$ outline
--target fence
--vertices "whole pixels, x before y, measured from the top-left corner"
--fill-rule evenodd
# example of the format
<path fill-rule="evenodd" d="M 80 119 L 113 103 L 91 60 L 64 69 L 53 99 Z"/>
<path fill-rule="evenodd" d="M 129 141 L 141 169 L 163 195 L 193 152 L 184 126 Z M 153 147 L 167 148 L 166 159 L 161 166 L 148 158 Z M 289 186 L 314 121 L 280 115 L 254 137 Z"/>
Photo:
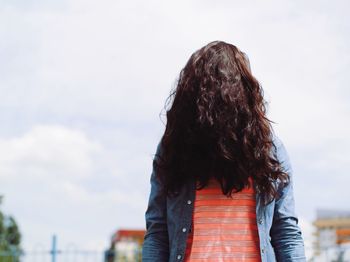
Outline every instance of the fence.
<path fill-rule="evenodd" d="M 0 251 L 0 262 L 137 262 L 141 261 L 141 250 L 127 250 L 127 252 L 120 252 L 118 253 L 114 250 L 81 250 L 76 245 L 72 244 L 62 249 L 58 249 L 56 243 L 56 237 L 52 236 L 51 249 L 39 244 L 35 245 L 32 250 L 22 250 L 10 249 L 6 251 Z M 308 259 L 309 262 L 350 262 L 350 245 L 344 246 L 336 246 L 321 250 L 317 256 Z M 3 247 L 4 241 L 0 241 L 0 247 Z"/>
<path fill-rule="evenodd" d="M 106 250 L 84 250 L 80 249 L 74 244 L 69 245 L 62 249 L 57 248 L 56 236 L 52 236 L 51 249 L 39 244 L 35 245 L 32 250 L 19 250 L 12 245 L 8 244 L 8 239 L 3 239 L 0 242 L 0 262 L 137 262 L 141 261 L 141 249 L 126 250 L 123 252 L 112 249 Z"/>
<path fill-rule="evenodd" d="M 106 252 L 102 250 L 84 250 L 78 249 L 75 245 L 71 244 L 64 249 L 58 249 L 56 243 L 56 236 L 53 235 L 50 250 L 42 245 L 40 244 L 35 245 L 32 250 L 18 250 L 18 248 L 12 245 L 8 244 L 8 239 L 3 239 L 0 242 L 0 262 L 66 262 L 101 262 L 106 261 Z"/>
<path fill-rule="evenodd" d="M 55 260 L 53 260 L 52 255 L 50 251 L 38 251 L 34 250 L 29 252 L 24 252 L 20 254 L 9 253 L 3 252 L 0 253 L 0 262 L 15 262 L 19 261 L 24 262 L 48 262 L 52 261 L 61 262 L 104 262 L 104 252 L 98 251 L 84 251 L 80 250 L 72 251 L 68 251 L 64 250 L 55 256 Z"/>

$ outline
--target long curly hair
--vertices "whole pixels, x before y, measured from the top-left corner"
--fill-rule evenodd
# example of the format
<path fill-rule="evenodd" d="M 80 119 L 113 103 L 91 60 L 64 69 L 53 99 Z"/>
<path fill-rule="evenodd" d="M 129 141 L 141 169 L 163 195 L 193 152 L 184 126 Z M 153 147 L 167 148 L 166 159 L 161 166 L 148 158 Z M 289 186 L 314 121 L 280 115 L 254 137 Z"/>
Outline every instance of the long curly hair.
<path fill-rule="evenodd" d="M 271 150 L 273 145 L 271 120 L 266 117 L 266 103 L 263 97 L 263 91 L 259 83 L 251 73 L 249 60 L 246 54 L 233 45 L 222 41 L 215 41 L 210 43 L 193 53 L 185 66 L 181 71 L 174 89 L 168 98 L 166 106 L 170 104 L 170 108 L 166 109 L 166 127 L 160 143 L 162 153 L 155 159 L 154 164 L 160 181 L 166 194 L 175 196 L 189 179 L 195 179 L 199 190 L 207 185 L 210 178 L 215 178 L 220 183 L 223 194 L 230 196 L 249 185 L 249 176 L 256 182 L 259 192 L 263 192 L 267 203 L 278 197 L 278 191 L 275 185 L 277 180 L 283 181 L 286 185 L 289 180 L 288 174 L 283 171 L 281 164 Z"/>

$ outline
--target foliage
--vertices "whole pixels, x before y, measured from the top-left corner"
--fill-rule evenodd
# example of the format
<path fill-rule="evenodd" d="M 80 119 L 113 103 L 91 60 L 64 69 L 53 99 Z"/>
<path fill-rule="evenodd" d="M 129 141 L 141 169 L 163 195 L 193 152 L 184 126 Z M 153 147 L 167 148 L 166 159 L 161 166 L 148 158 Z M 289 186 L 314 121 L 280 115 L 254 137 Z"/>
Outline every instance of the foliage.
<path fill-rule="evenodd" d="M 18 262 L 20 255 L 22 251 L 20 245 L 21 240 L 21 236 L 18 225 L 13 217 L 4 215 L 0 209 L 0 262 Z M 1 205 L 3 197 L 0 195 L 0 205 Z"/>

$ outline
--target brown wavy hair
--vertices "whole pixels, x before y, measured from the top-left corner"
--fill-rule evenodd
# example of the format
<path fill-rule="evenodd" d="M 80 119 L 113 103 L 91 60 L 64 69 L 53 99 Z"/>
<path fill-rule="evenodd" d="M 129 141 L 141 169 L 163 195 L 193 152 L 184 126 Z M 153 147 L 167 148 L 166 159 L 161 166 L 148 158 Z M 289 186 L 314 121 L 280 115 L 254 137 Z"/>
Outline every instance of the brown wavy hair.
<path fill-rule="evenodd" d="M 263 91 L 259 83 L 251 73 L 248 56 L 234 45 L 220 41 L 213 41 L 192 54 L 186 65 L 181 71 L 174 89 L 167 100 L 166 107 L 170 105 L 166 112 L 167 121 L 165 131 L 160 143 L 161 153 L 154 161 L 154 166 L 166 194 L 173 195 L 180 191 L 182 186 L 190 179 L 195 179 L 198 183 L 198 189 L 205 187 L 208 183 L 209 179 L 213 177 L 219 181 L 223 194 L 229 196 L 249 185 L 249 176 L 256 182 L 259 192 L 263 192 L 267 203 L 278 197 L 275 181 L 279 180 L 288 183 L 289 179 L 288 174 L 283 171 L 276 155 L 271 153 L 272 146 L 276 147 L 272 141 L 272 127 L 269 120 L 266 116 L 266 103 L 263 97 Z"/>

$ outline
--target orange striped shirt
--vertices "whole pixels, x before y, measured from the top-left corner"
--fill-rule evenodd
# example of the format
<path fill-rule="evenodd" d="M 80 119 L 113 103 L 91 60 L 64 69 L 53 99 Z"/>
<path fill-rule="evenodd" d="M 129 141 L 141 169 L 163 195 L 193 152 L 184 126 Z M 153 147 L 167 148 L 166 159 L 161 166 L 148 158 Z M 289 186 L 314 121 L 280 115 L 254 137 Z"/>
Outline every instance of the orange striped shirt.
<path fill-rule="evenodd" d="M 227 197 L 222 193 L 220 185 L 215 179 L 211 179 L 207 187 L 200 190 L 196 190 L 196 198 L 194 204 L 194 208 L 192 222 L 192 228 L 188 238 L 185 257 L 185 262 L 196 262 L 205 261 L 226 262 L 230 261 L 241 262 L 256 262 L 261 261 L 259 243 L 258 231 L 256 221 L 256 207 L 255 192 L 250 178 L 250 186 L 237 193 L 233 193 L 232 198 Z"/>

